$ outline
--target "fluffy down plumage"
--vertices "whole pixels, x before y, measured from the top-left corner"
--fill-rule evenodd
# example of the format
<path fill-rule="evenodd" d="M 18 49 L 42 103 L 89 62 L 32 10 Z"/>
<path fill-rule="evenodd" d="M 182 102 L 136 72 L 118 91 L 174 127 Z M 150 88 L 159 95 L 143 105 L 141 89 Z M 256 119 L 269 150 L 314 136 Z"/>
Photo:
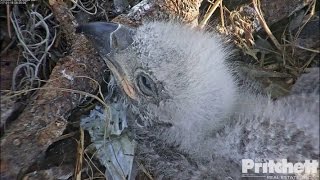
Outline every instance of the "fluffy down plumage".
<path fill-rule="evenodd" d="M 297 89 L 292 95 L 273 101 L 266 95 L 259 93 L 253 93 L 254 82 L 245 82 L 240 86 L 238 81 L 245 79 L 238 71 L 237 66 L 232 63 L 232 49 L 225 46 L 219 36 L 206 32 L 195 30 L 175 22 L 149 22 L 130 32 L 130 44 L 125 48 L 104 51 L 103 43 L 94 43 L 100 54 L 108 62 L 115 62 L 128 82 L 136 93 L 136 99 L 127 99 L 129 111 L 132 117 L 131 126 L 135 138 L 138 142 L 137 159 L 158 179 L 219 179 L 228 178 L 239 179 L 241 175 L 241 159 L 245 158 L 256 159 L 281 159 L 286 158 L 293 161 L 301 161 L 307 159 L 318 159 L 319 155 L 319 76 L 313 76 L 316 82 L 306 85 L 311 87 Z M 141 92 L 137 79 L 141 72 L 145 73 L 151 80 L 156 92 L 154 96 L 147 96 Z M 94 41 L 102 41 L 93 34 L 84 33 Z M 120 80 L 118 76 L 119 86 L 123 85 Z M 85 27 L 90 29 L 95 24 Z"/>

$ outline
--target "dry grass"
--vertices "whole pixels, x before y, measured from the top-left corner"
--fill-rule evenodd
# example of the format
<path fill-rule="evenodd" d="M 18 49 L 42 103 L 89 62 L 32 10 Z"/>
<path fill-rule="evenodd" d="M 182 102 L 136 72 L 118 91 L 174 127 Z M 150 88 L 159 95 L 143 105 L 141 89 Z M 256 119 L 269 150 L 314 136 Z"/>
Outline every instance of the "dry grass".
<path fill-rule="evenodd" d="M 222 6 L 222 1 L 216 0 L 210 5 L 199 25 L 202 29 L 209 21 L 209 19 L 220 4 L 220 22 L 222 23 L 217 26 L 218 31 L 229 36 L 234 40 L 234 44 L 248 57 L 250 57 L 255 72 L 253 74 L 260 76 L 259 71 L 265 74 L 265 70 L 269 71 L 268 76 L 264 76 L 263 84 L 267 87 L 281 84 L 279 89 L 283 88 L 283 92 L 280 96 L 284 95 L 289 93 L 291 87 L 295 81 L 305 70 L 318 62 L 316 56 L 319 55 L 319 49 L 314 49 L 303 47 L 297 44 L 301 32 L 305 26 L 315 14 L 316 1 L 314 0 L 303 15 L 304 21 L 298 26 L 298 30 L 293 35 L 288 27 L 291 22 L 289 18 L 286 27 L 281 29 L 276 29 L 277 32 L 273 32 L 269 25 L 267 24 L 260 6 L 260 0 L 252 0 L 252 4 L 245 5 L 233 10 L 230 10 L 224 6 Z M 298 57 L 296 54 L 297 50 L 303 50 L 306 55 L 302 57 Z M 275 73 L 287 74 L 287 78 L 279 78 Z M 260 32 L 256 32 L 259 26 L 266 35 Z M 279 35 L 279 31 L 283 32 Z M 274 95 L 277 97 L 280 95 Z"/>

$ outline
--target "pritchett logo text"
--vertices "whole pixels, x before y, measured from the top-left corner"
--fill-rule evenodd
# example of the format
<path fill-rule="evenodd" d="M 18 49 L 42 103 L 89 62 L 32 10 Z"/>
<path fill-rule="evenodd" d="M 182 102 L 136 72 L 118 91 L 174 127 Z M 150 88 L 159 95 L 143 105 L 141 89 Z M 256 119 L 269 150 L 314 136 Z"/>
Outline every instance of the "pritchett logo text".
<path fill-rule="evenodd" d="M 282 159 L 279 161 L 269 160 L 266 162 L 254 162 L 254 160 L 250 159 L 242 159 L 242 172 L 243 174 L 250 173 L 247 171 L 251 170 L 250 174 L 251 173 L 255 173 L 259 174 L 264 173 L 291 174 L 317 174 L 319 164 L 318 160 L 306 160 L 303 162 L 297 162 L 295 163 L 287 162 L 287 159 Z"/>

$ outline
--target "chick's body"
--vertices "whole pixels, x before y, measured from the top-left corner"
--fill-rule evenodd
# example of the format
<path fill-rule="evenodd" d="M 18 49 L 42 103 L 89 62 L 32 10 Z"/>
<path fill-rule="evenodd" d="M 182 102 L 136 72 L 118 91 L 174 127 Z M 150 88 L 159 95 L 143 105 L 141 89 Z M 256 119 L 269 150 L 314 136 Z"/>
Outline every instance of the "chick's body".
<path fill-rule="evenodd" d="M 137 157 L 157 178 L 172 179 L 216 179 L 231 177 L 236 179 L 241 177 L 241 159 L 247 158 L 292 159 L 297 161 L 319 157 L 319 92 L 295 94 L 278 100 L 274 102 L 267 96 L 251 93 L 251 87 L 250 82 L 239 86 L 236 66 L 230 61 L 231 49 L 224 46 L 222 42 L 218 36 L 198 30 L 191 29 L 178 23 L 168 22 L 151 22 L 145 24 L 133 31 L 130 45 L 125 48 L 104 52 L 103 44 L 96 47 L 103 58 L 119 66 L 123 75 L 118 77 L 119 85 L 121 85 L 120 80 L 126 80 L 135 93 L 135 98 L 128 101 L 132 103 L 129 108 L 140 120 L 135 119 L 131 122 L 131 126 L 136 134 L 138 145 Z M 94 41 L 99 41 L 99 38 L 88 35 L 84 29 L 85 34 Z"/>

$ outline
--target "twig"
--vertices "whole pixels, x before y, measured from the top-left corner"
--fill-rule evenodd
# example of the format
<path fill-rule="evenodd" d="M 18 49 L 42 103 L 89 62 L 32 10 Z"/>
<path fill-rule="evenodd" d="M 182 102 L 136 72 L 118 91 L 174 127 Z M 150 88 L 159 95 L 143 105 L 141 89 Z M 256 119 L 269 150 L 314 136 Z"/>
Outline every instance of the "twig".
<path fill-rule="evenodd" d="M 84 131 L 81 127 L 80 129 L 80 139 L 78 143 L 78 149 L 77 147 L 78 153 L 77 160 L 75 170 L 75 174 L 76 178 L 74 179 L 79 180 L 81 180 L 81 172 L 83 161 L 84 145 Z"/>
<path fill-rule="evenodd" d="M 314 59 L 316 57 L 317 53 L 313 53 L 307 62 L 303 65 L 301 69 L 303 70 L 309 66 Z"/>
<path fill-rule="evenodd" d="M 67 134 L 62 135 L 59 137 L 55 139 L 54 138 L 54 142 L 61 141 L 61 140 L 66 139 L 72 137 L 78 133 L 76 132 L 72 132 Z"/>
<path fill-rule="evenodd" d="M 141 162 L 136 161 L 137 164 L 139 168 L 140 169 L 144 172 L 142 173 L 146 173 L 144 174 L 151 180 L 153 180 L 153 177 L 151 175 L 146 169 L 143 165 L 144 164 L 139 163 Z"/>
<path fill-rule="evenodd" d="M 203 20 L 199 23 L 199 27 L 202 29 L 207 23 L 210 18 L 216 9 L 219 5 L 222 0 L 217 0 L 211 7 L 208 11 L 204 16 Z"/>
<path fill-rule="evenodd" d="M 110 107 L 106 104 L 106 103 L 103 98 L 99 98 L 102 97 L 103 97 L 101 86 L 96 80 L 90 77 L 84 76 L 74 76 L 74 78 L 86 78 L 94 82 L 98 87 L 98 95 L 95 95 L 88 93 L 87 92 L 78 90 L 65 88 L 54 87 L 43 87 L 33 88 L 25 90 L 13 91 L 1 90 L 1 92 L 12 92 L 13 94 L 9 96 L 4 96 L 3 98 L 4 100 L 12 98 L 23 94 L 31 91 L 38 90 L 59 90 L 63 92 L 70 92 L 75 93 L 96 99 L 97 100 L 106 108 Z M 43 81 L 48 83 L 59 79 L 61 78 L 55 78 L 57 79 L 52 79 L 48 81 Z M 41 81 L 40 79 L 39 81 Z"/>
<path fill-rule="evenodd" d="M 317 1 L 313 0 L 310 4 L 305 14 L 306 15 L 310 10 L 310 13 L 307 19 L 304 24 L 300 27 L 295 35 L 295 39 L 299 39 L 298 38 L 301 32 L 306 25 L 311 19 L 315 13 L 316 3 L 316 2 Z"/>
<path fill-rule="evenodd" d="M 107 179 L 107 178 L 104 173 L 100 170 L 92 160 L 92 158 L 93 158 L 95 153 L 93 153 L 92 157 L 89 157 L 89 155 L 85 152 L 84 151 L 85 157 L 85 159 L 88 165 L 88 167 L 90 167 L 92 173 L 93 171 L 93 170 L 91 166 L 92 164 L 96 170 L 106 179 Z M 93 177 L 93 172 L 91 176 Z"/>
<path fill-rule="evenodd" d="M 282 51 L 282 49 L 281 45 L 272 33 L 267 24 L 264 18 L 261 13 L 260 5 L 260 1 L 258 0 L 253 0 L 253 5 L 256 12 L 257 13 L 260 24 L 261 24 L 265 31 L 271 39 L 274 44 L 277 48 L 278 50 Z"/>
<path fill-rule="evenodd" d="M 224 29 L 225 29 L 224 14 L 223 1 L 221 0 L 220 3 L 220 12 L 221 24 L 223 28 Z"/>
<path fill-rule="evenodd" d="M 11 32 L 10 16 L 10 5 L 8 4 L 6 5 L 7 17 L 7 29 L 9 37 L 10 39 L 12 37 Z"/>
<path fill-rule="evenodd" d="M 8 49 L 12 46 L 16 39 L 17 38 L 13 37 L 10 42 L 11 43 L 7 43 L 9 44 L 4 48 L 3 49 L 2 51 L 1 49 L 0 56 L 7 52 Z"/>
<path fill-rule="evenodd" d="M 289 41 L 288 40 L 284 40 L 285 42 L 289 42 L 290 43 L 286 45 L 288 45 L 296 47 L 301 49 L 315 53 L 316 53 L 320 54 L 320 50 L 307 48 L 299 45 L 297 44 L 293 44 Z"/>

